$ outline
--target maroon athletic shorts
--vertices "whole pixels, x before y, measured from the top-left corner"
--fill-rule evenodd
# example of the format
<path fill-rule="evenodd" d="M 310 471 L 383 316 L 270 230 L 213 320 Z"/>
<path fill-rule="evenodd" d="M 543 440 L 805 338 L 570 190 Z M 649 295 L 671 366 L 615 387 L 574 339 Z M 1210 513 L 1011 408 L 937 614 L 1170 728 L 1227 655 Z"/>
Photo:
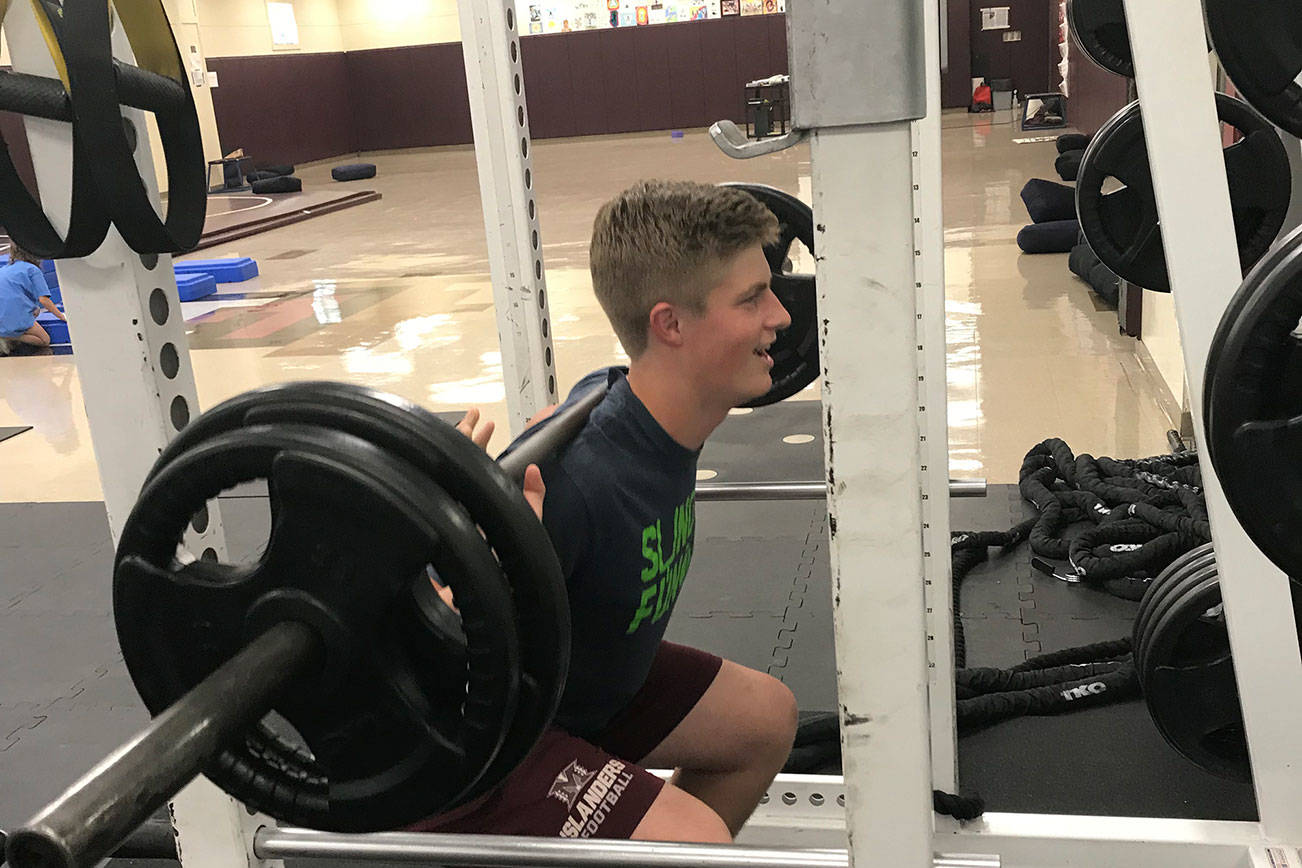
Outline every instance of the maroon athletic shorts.
<path fill-rule="evenodd" d="M 723 665 L 718 656 L 673 643 L 662 641 L 644 686 L 598 737 L 591 740 L 580 739 L 555 726 L 549 729 L 522 763 L 491 793 L 455 810 L 426 819 L 409 828 L 414 831 L 584 838 L 629 838 L 663 788 L 663 781 L 636 764 L 658 746 L 696 705 Z"/>

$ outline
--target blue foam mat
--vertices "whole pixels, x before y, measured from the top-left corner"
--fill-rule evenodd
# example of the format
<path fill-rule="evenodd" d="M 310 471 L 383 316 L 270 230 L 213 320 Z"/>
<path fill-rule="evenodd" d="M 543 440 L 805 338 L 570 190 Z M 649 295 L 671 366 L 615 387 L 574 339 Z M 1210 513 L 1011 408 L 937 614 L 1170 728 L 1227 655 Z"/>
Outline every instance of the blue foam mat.
<path fill-rule="evenodd" d="M 249 257 L 235 258 L 179 261 L 174 264 L 176 274 L 206 273 L 212 275 L 218 283 L 231 283 L 240 282 L 258 276 L 259 270 L 256 262 Z"/>
<path fill-rule="evenodd" d="M 217 282 L 213 275 L 206 273 L 195 273 L 189 274 L 177 273 L 176 280 L 180 301 L 193 301 L 207 297 L 216 292 Z"/>

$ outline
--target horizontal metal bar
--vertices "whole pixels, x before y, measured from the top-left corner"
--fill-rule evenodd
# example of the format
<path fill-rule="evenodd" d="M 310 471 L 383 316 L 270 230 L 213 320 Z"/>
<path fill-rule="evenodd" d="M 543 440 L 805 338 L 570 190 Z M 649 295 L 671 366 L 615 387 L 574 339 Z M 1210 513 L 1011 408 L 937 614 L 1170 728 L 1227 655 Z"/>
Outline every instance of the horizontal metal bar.
<path fill-rule="evenodd" d="M 987 493 L 987 481 L 983 478 L 963 480 L 951 479 L 949 483 L 949 494 L 951 498 L 962 497 L 985 497 Z"/>
<path fill-rule="evenodd" d="M 699 483 L 696 488 L 696 502 L 721 501 L 800 500 L 821 500 L 826 498 L 826 486 L 824 482 L 743 482 Z M 950 497 L 985 497 L 987 487 L 985 479 L 969 480 L 950 480 Z"/>
<path fill-rule="evenodd" d="M 299 829 L 260 828 L 254 839 L 254 854 L 261 859 L 320 858 L 432 863 L 448 866 L 576 866 L 618 866 L 624 868 L 697 868 L 701 866 L 736 866 L 740 868 L 848 868 L 848 851 L 832 849 L 793 849 L 596 839 L 575 840 L 508 836 L 411 833 L 381 833 L 365 835 L 343 835 Z M 938 856 L 933 863 L 938 868 L 1000 868 L 998 856 Z"/>

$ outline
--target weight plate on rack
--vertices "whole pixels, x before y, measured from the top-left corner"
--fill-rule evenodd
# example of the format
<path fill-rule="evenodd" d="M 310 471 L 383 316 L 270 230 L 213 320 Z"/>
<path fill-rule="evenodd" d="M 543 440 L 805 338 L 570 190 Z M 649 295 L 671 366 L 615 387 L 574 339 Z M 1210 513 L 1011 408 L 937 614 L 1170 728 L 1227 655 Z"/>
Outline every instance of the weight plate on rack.
<path fill-rule="evenodd" d="M 1138 101 L 1122 109 L 1099 130 L 1084 153 L 1077 181 L 1077 212 L 1081 228 L 1092 250 L 1114 273 L 1137 286 L 1156 291 L 1170 291 L 1157 206 Z M 1247 271 L 1270 248 L 1287 215 L 1291 191 L 1291 175 L 1287 153 L 1271 124 L 1247 104 L 1224 94 L 1215 95 L 1219 120 L 1244 136 L 1223 150 L 1241 267 Z M 1123 186 L 1105 193 L 1117 181 Z"/>

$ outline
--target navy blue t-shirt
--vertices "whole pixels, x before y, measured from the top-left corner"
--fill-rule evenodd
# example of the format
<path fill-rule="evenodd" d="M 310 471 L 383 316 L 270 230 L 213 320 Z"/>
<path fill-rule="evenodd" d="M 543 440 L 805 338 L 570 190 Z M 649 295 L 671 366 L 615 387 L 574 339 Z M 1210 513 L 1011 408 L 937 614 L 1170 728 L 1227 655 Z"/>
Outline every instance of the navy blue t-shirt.
<path fill-rule="evenodd" d="M 567 685 L 555 723 L 575 735 L 592 738 L 633 698 L 645 681 L 691 561 L 695 527 L 694 499 L 698 450 L 689 450 L 673 440 L 632 392 L 622 367 L 596 370 L 576 384 L 562 408 L 605 380 L 610 384 L 607 396 L 594 408 L 585 427 L 565 449 L 540 465 L 546 487 L 542 519 L 557 552 L 568 587 L 572 624 L 572 654 Z"/>

